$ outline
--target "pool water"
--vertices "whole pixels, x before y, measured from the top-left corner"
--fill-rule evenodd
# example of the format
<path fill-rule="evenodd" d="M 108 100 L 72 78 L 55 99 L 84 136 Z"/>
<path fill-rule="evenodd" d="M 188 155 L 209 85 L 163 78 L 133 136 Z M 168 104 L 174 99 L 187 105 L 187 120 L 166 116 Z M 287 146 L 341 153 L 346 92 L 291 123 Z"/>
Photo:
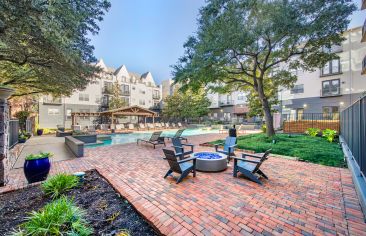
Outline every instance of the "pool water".
<path fill-rule="evenodd" d="M 148 131 L 143 133 L 137 132 L 138 133 L 120 134 L 113 134 L 111 135 L 112 139 L 110 140 L 104 140 L 103 143 L 99 144 L 87 145 L 84 147 L 89 148 L 93 148 L 103 146 L 107 146 L 111 145 L 120 144 L 133 143 L 137 141 L 137 139 L 148 139 L 150 138 L 153 131 Z M 214 130 L 198 129 L 187 129 L 183 132 L 182 136 L 188 136 L 213 133 L 217 133 L 220 131 L 218 130 L 212 129 Z M 175 130 L 171 130 L 163 131 L 162 136 L 168 136 L 172 137 L 176 133 L 177 129 Z"/>

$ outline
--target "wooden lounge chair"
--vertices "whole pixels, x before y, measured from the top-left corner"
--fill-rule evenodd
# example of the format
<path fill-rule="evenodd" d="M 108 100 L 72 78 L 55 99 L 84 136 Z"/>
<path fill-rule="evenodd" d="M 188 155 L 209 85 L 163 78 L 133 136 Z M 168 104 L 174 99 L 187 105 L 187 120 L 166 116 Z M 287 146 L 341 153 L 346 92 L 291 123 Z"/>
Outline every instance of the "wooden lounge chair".
<path fill-rule="evenodd" d="M 177 184 L 181 182 L 190 172 L 192 172 L 194 178 L 196 175 L 196 159 L 195 157 L 189 158 L 182 160 L 178 160 L 176 155 L 174 151 L 173 150 L 163 149 L 167 162 L 168 161 L 170 168 L 164 177 L 165 178 L 169 175 L 170 175 L 174 172 L 179 173 L 180 175 L 176 182 Z M 193 163 L 189 162 L 193 160 Z"/>
<path fill-rule="evenodd" d="M 259 184 L 263 184 L 262 183 L 259 179 L 259 177 L 265 177 L 263 178 L 268 179 L 268 178 L 260 169 L 260 167 L 264 161 L 268 159 L 269 158 L 267 158 L 270 153 L 271 149 L 268 149 L 264 154 L 260 156 L 260 155 L 244 153 L 242 154 L 242 158 L 237 157 L 233 157 L 234 161 L 233 176 L 237 178 L 237 173 L 240 172 L 246 177 L 251 180 Z M 260 160 L 259 161 L 246 159 L 246 157 L 256 158 Z M 259 176 L 258 178 L 257 175 Z"/>
<path fill-rule="evenodd" d="M 161 137 L 161 133 L 163 132 L 160 131 L 156 131 L 158 132 L 153 132 L 149 140 L 141 139 L 137 139 L 137 143 L 138 145 L 140 141 L 147 143 L 153 144 L 154 150 L 156 145 L 164 144 L 162 145 L 166 146 L 165 142 L 164 137 Z"/>
<path fill-rule="evenodd" d="M 233 155 L 234 157 L 235 155 L 235 153 L 234 153 L 236 145 L 236 137 L 227 137 L 224 143 L 215 144 L 215 151 L 227 155 L 228 163 Z M 219 146 L 222 145 L 224 145 L 222 150 L 219 150 Z"/>
<path fill-rule="evenodd" d="M 180 157 L 181 160 L 185 158 L 186 156 L 191 155 L 194 151 L 194 145 L 192 144 L 183 144 L 181 143 L 181 139 L 177 138 L 173 138 L 172 141 L 173 146 L 175 150 L 177 156 L 181 156 Z M 186 150 L 184 149 L 185 145 L 186 147 L 190 147 L 190 150 Z"/>

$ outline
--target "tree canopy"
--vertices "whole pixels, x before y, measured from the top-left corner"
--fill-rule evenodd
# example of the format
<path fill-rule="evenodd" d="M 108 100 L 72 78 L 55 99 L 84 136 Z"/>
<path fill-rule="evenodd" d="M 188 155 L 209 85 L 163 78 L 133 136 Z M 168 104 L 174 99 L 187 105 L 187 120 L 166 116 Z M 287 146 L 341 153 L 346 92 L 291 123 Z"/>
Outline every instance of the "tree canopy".
<path fill-rule="evenodd" d="M 204 90 L 201 89 L 194 93 L 190 92 L 192 91 L 187 91 L 183 92 L 177 91 L 172 95 L 165 98 L 164 102 L 164 106 L 162 111 L 163 117 L 167 118 L 178 119 L 199 118 L 208 114 L 209 112 L 209 107 L 211 103 L 209 99 L 207 98 Z"/>
<path fill-rule="evenodd" d="M 350 15 L 356 8 L 351 0 L 211 0 L 200 10 L 199 25 L 197 34 L 188 38 L 184 45 L 185 53 L 173 67 L 173 73 L 177 82 L 183 84 L 183 88 L 191 88 L 195 89 L 204 86 L 220 85 L 232 90 L 248 91 L 258 98 L 264 112 L 268 136 L 274 135 L 273 121 L 270 100 L 277 93 L 273 93 L 279 86 L 292 87 L 297 78 L 290 70 L 297 69 L 312 70 L 320 67 L 337 55 L 329 50 L 334 45 L 340 45 L 344 38 L 342 34 L 347 28 Z"/>
<path fill-rule="evenodd" d="M 73 0 L 21 0 L 17 1 L 9 0 L 1 0 L 0 5 L 0 84 L 7 85 L 16 89 L 16 95 L 42 93 L 63 94 L 67 95 L 72 93 L 74 89 L 83 89 L 94 76 L 99 72 L 98 68 L 91 64 L 96 61 L 93 52 L 94 48 L 90 43 L 89 34 L 98 34 L 99 28 L 97 24 L 111 5 L 107 0 L 87 0 L 83 1 Z"/>
<path fill-rule="evenodd" d="M 110 98 L 109 105 L 109 109 L 115 109 L 125 107 L 128 105 L 122 98 L 121 86 L 119 82 L 117 81 L 115 82 L 114 83 L 112 89 L 112 94 Z"/>

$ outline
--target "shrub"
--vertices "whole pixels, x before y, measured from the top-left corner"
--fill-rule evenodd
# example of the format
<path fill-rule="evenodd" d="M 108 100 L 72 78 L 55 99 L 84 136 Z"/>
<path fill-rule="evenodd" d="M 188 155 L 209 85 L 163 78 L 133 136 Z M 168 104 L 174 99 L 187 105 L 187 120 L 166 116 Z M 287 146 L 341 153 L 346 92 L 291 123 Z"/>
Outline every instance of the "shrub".
<path fill-rule="evenodd" d="M 53 154 L 48 152 L 48 153 L 41 152 L 38 154 L 30 154 L 26 156 L 25 160 L 32 160 L 41 159 L 47 157 L 52 157 L 53 155 Z"/>
<path fill-rule="evenodd" d="M 317 128 L 308 128 L 306 132 L 304 132 L 310 136 L 315 137 L 319 134 L 321 130 Z"/>
<path fill-rule="evenodd" d="M 28 118 L 30 114 L 30 112 L 28 111 L 19 111 L 14 115 L 19 121 L 19 125 L 21 130 L 25 130 L 26 129 L 25 125 L 26 127 L 26 121 Z"/>
<path fill-rule="evenodd" d="M 327 141 L 332 142 L 333 142 L 337 134 L 337 131 L 335 130 L 330 129 L 326 129 L 322 131 L 323 135 L 323 137 L 325 137 Z"/>
<path fill-rule="evenodd" d="M 73 175 L 63 174 L 62 173 L 54 176 L 50 178 L 42 184 L 41 188 L 45 194 L 50 196 L 53 198 L 57 198 L 61 196 L 63 194 L 75 187 L 78 186 L 79 182 L 79 178 L 78 177 Z"/>
<path fill-rule="evenodd" d="M 261 126 L 261 129 L 263 133 L 267 133 L 266 132 L 267 129 L 265 124 Z"/>
<path fill-rule="evenodd" d="M 66 197 L 61 197 L 61 198 L 47 204 L 44 208 L 37 212 L 33 211 L 23 224 L 21 224 L 18 232 L 14 232 L 13 235 L 74 235 L 85 236 L 93 234 L 93 229 L 88 226 L 85 217 L 85 212 L 74 204 L 72 200 L 71 200 Z"/>

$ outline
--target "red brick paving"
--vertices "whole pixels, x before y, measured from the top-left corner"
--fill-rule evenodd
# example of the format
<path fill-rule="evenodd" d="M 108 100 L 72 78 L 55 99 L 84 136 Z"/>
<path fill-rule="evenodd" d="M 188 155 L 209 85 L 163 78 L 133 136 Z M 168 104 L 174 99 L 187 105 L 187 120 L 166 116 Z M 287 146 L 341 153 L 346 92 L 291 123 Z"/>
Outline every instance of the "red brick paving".
<path fill-rule="evenodd" d="M 53 163 L 52 174 L 59 172 L 73 172 L 95 168 L 126 198 L 134 205 L 137 210 L 163 234 L 170 235 L 366 235 L 366 227 L 349 169 L 336 168 L 272 157 L 262 165 L 264 171 L 270 179 L 261 186 L 242 177 L 238 178 L 232 178 L 232 166 L 222 173 L 204 173 L 198 172 L 196 179 L 191 176 L 178 185 L 173 178 L 162 179 L 168 168 L 168 164 L 163 160 L 161 148 L 154 149 L 147 145 L 126 144 L 90 149 L 86 150 L 86 157 L 72 160 Z M 26 186 L 21 169 L 11 171 L 11 181 L 8 186 L 0 188 L 0 192 Z M 197 144 L 196 150 L 209 150 L 209 147 L 198 147 L 199 143 L 216 139 L 220 135 L 207 135 L 190 137 L 190 142 Z"/>

